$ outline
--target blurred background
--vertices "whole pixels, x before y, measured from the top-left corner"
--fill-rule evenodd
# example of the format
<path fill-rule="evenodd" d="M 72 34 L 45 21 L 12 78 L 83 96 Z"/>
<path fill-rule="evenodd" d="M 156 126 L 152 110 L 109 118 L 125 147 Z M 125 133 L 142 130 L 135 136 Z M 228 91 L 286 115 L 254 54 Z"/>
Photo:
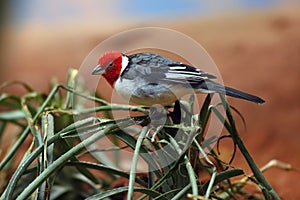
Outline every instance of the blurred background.
<path fill-rule="evenodd" d="M 246 144 L 258 165 L 262 166 L 272 159 L 277 159 L 292 164 L 295 168 L 300 168 L 300 102 L 300 5 L 299 1 L 261 0 L 225 0 L 221 2 L 213 0 L 171 0 L 161 1 L 157 0 L 145 1 L 133 0 L 129 1 L 115 0 L 103 1 L 91 0 L 87 1 L 73 0 L 60 1 L 56 0 L 49 1 L 29 0 L 25 1 L 17 0 L 6 1 L 2 0 L 0 4 L 1 23 L 0 36 L 0 83 L 11 80 L 20 80 L 32 85 L 36 90 L 48 92 L 49 88 L 49 81 L 53 78 L 57 78 L 61 82 L 65 82 L 68 68 L 79 68 L 85 57 L 98 43 L 112 35 L 133 28 L 149 26 L 155 26 L 169 28 L 179 31 L 195 39 L 207 50 L 218 66 L 225 84 L 257 95 L 265 99 L 267 103 L 263 105 L 258 105 L 233 99 L 229 100 L 232 105 L 239 109 L 247 121 L 247 132 L 241 127 L 241 134 Z M 286 199 L 295 199 L 300 198 L 300 193 L 298 189 L 299 173 L 293 171 L 289 172 L 278 169 L 270 169 L 265 174 L 279 194 Z M 236 158 L 234 166 L 246 168 L 244 160 Z M 19 88 L 12 87 L 10 92 L 22 94 Z M 228 148 L 228 158 L 232 149 Z M 226 148 L 222 151 L 226 155 Z"/>

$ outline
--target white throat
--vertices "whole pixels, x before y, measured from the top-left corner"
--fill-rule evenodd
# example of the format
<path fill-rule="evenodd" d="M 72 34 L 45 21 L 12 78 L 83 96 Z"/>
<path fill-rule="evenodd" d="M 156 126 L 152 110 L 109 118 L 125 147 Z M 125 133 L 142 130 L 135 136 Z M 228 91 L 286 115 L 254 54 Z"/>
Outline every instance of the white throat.
<path fill-rule="evenodd" d="M 122 56 L 122 65 L 120 74 L 122 74 L 124 70 L 125 70 L 128 65 L 129 61 L 129 58 L 127 56 L 123 55 Z"/>

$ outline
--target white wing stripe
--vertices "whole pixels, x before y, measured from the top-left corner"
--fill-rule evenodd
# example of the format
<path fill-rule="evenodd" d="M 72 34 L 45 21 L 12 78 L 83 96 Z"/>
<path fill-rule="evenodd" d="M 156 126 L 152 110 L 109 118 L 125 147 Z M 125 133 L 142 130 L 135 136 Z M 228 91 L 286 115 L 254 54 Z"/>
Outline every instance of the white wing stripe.
<path fill-rule="evenodd" d="M 203 79 L 207 79 L 207 77 L 196 76 L 191 74 L 180 74 L 170 73 L 166 73 L 166 79 L 181 79 L 179 80 L 189 79 L 194 80 L 192 79 L 196 80 Z"/>
<path fill-rule="evenodd" d="M 169 70 L 169 73 L 180 74 L 189 74 L 199 76 L 200 76 L 204 74 L 200 72 L 196 72 L 184 71 L 177 71 Z"/>
<path fill-rule="evenodd" d="M 170 69 L 173 70 L 183 70 L 187 68 L 184 66 L 171 66 Z"/>

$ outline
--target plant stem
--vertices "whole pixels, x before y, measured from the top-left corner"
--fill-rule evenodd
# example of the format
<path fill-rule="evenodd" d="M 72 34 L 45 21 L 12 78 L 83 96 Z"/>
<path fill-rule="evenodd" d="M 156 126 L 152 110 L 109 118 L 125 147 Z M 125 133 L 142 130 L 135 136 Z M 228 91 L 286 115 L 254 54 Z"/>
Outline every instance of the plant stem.
<path fill-rule="evenodd" d="M 230 111 L 230 108 L 224 97 L 220 95 L 221 98 L 230 124 L 231 125 L 232 131 L 230 131 L 230 133 L 234 142 L 236 143 L 243 155 L 248 164 L 252 171 L 255 178 L 261 183 L 264 188 L 262 188 L 262 192 L 263 192 L 266 198 L 268 198 L 269 193 L 274 199 L 275 200 L 280 200 L 280 197 L 268 182 L 254 161 L 238 134 L 233 117 Z"/>
<path fill-rule="evenodd" d="M 136 171 L 138 159 L 140 149 L 142 145 L 142 143 L 147 133 L 148 129 L 146 126 L 144 127 L 143 127 L 141 132 L 136 143 L 136 144 L 132 161 L 130 172 L 129 183 L 128 188 L 127 199 L 132 199 L 133 197 L 134 186 L 136 174 Z"/>

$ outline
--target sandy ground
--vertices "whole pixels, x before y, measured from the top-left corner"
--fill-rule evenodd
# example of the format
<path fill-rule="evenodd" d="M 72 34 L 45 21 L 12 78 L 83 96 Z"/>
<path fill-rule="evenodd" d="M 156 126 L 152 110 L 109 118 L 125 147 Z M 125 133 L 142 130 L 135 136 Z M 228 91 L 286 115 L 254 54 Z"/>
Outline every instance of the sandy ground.
<path fill-rule="evenodd" d="M 251 13 L 202 19 L 196 19 L 174 23 L 169 22 L 164 24 L 160 22 L 160 26 L 171 28 L 182 32 L 195 39 L 204 46 L 216 63 L 222 75 L 225 84 L 263 97 L 268 102 L 262 106 L 233 99 L 230 99 L 231 104 L 240 110 L 246 119 L 248 128 L 247 132 L 241 131 L 242 137 L 258 165 L 262 166 L 272 159 L 278 159 L 289 163 L 300 169 L 300 135 L 299 131 L 300 113 L 300 63 L 300 13 L 291 9 L 283 9 L 274 11 Z M 70 28 L 48 31 L 42 31 L 37 28 L 17 34 L 10 34 L 6 36 L 2 60 L 3 65 L 1 69 L 0 82 L 8 80 L 22 80 L 32 85 L 38 90 L 47 91 L 49 80 L 54 77 L 61 81 L 65 80 L 68 67 L 78 68 L 87 54 L 102 40 L 112 34 L 95 28 L 88 31 Z M 267 178 L 278 192 L 285 199 L 300 199 L 300 192 L 297 182 L 300 178 L 300 174 L 295 172 L 289 172 L 278 169 L 271 169 L 265 173 Z M 246 167 L 244 160 L 237 157 L 234 165 Z M 10 88 L 15 92 L 23 92 L 16 88 Z M 143 25 L 158 25 L 149 23 Z M 240 121 L 239 126 L 243 131 Z"/>

